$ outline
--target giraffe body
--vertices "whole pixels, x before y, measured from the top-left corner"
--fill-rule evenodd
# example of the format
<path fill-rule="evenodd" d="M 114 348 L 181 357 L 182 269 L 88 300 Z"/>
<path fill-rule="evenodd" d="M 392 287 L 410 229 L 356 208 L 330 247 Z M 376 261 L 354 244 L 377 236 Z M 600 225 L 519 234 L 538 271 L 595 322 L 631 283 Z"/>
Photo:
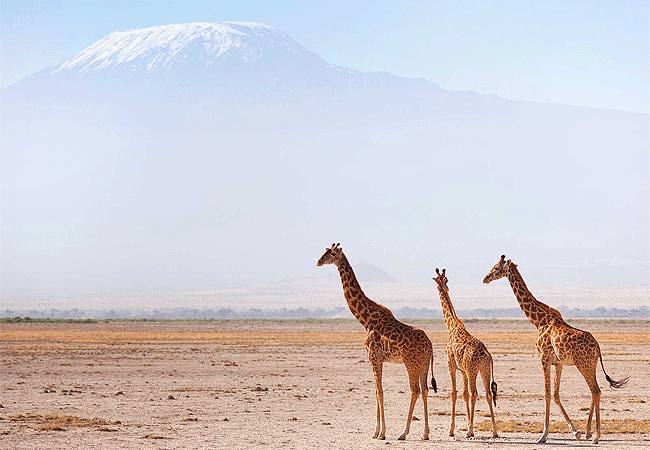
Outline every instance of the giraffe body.
<path fill-rule="evenodd" d="M 601 391 L 596 380 L 596 371 L 599 360 L 604 373 L 605 372 L 599 345 L 595 338 L 588 332 L 572 327 L 563 320 L 560 312 L 539 301 L 531 294 L 518 270 L 516 265 L 502 255 L 501 259 L 483 279 L 486 284 L 497 279 L 507 277 L 519 304 L 523 312 L 538 330 L 538 337 L 536 345 L 540 358 L 544 377 L 545 389 L 545 424 L 543 432 L 538 442 L 545 443 L 549 432 L 550 408 L 550 400 L 553 398 L 574 436 L 580 441 L 581 433 L 577 431 L 561 403 L 560 396 L 560 383 L 563 365 L 575 365 L 584 378 L 590 390 L 592 398 L 586 426 L 586 439 L 590 439 L 592 418 L 595 411 L 596 431 L 591 444 L 596 444 L 601 436 L 600 417 L 600 405 Z M 627 384 L 628 377 L 615 382 L 605 373 L 606 379 L 612 388 L 621 388 Z M 555 368 L 555 383 L 551 394 L 551 367 Z"/>
<path fill-rule="evenodd" d="M 473 428 L 475 405 L 478 394 L 476 383 L 477 377 L 480 372 L 485 387 L 486 397 L 491 414 L 493 437 L 498 437 L 498 435 L 492 401 L 496 405 L 497 388 L 493 375 L 493 360 L 485 345 L 467 331 L 461 320 L 457 317 L 448 292 L 447 279 L 444 268 L 441 274 L 436 268 L 437 277 L 433 278 L 437 283 L 446 327 L 448 332 L 449 338 L 446 350 L 449 374 L 451 382 L 451 395 L 452 405 L 451 422 L 449 430 L 449 436 L 454 436 L 457 392 L 456 387 L 457 370 L 461 372 L 463 383 L 463 396 L 466 406 L 468 425 L 468 430 L 466 434 L 468 438 L 474 436 Z"/>
<path fill-rule="evenodd" d="M 427 402 L 428 392 L 427 376 L 430 366 L 432 374 L 432 387 L 436 390 L 435 380 L 433 376 L 433 345 L 424 331 L 401 322 L 395 318 L 389 309 L 371 300 L 363 293 L 350 264 L 338 244 L 333 244 L 318 261 L 317 265 L 335 264 L 339 270 L 345 298 L 352 313 L 366 330 L 367 334 L 364 342 L 373 371 L 375 380 L 376 412 L 376 426 L 373 438 L 386 439 L 386 430 L 382 381 L 383 363 L 402 363 L 406 366 L 410 387 L 410 402 L 405 429 L 399 440 L 405 439 L 410 430 L 414 407 L 420 395 L 424 405 L 424 419 L 425 423 L 423 439 L 429 439 L 429 428 Z"/>

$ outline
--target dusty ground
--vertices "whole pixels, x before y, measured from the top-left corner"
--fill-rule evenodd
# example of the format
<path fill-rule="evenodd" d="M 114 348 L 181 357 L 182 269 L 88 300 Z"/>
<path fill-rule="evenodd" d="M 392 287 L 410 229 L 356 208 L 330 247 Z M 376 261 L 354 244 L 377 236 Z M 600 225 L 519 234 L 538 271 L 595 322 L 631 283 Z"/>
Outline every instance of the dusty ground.
<path fill-rule="evenodd" d="M 56 324 L 0 324 L 1 366 L 0 448 L 25 449 L 111 448 L 210 449 L 282 448 L 367 449 L 405 448 L 450 449 L 576 448 L 590 444 L 572 439 L 555 404 L 551 405 L 552 422 L 559 422 L 546 445 L 534 444 L 540 434 L 544 408 L 542 374 L 534 346 L 535 331 L 528 321 L 508 322 L 469 322 L 467 328 L 486 343 L 494 358 L 499 397 L 497 412 L 501 436 L 493 440 L 487 426 L 479 428 L 475 440 L 464 439 L 465 415 L 458 416 L 456 438 L 446 436 L 450 419 L 449 381 L 444 353 L 446 334 L 443 323 L 416 324 L 430 335 L 436 352 L 435 373 L 440 390 L 429 394 L 431 440 L 422 442 L 422 402 L 418 402 L 410 435 L 405 442 L 395 440 L 403 430 L 409 398 L 406 372 L 403 365 L 387 364 L 383 373 L 388 433 L 386 441 L 373 440 L 375 409 L 373 377 L 362 342 L 365 333 L 358 323 L 220 322 Z M 599 448 L 636 449 L 650 446 L 650 337 L 647 323 L 611 323 L 587 322 L 574 324 L 593 333 L 600 343 L 607 372 L 615 379 L 630 375 L 630 382 L 624 390 L 610 390 L 600 369 L 597 376 L 602 390 L 602 415 L 604 431 Z M 585 383 L 575 368 L 567 367 L 562 374 L 562 399 L 568 413 L 583 431 L 590 397 Z M 485 396 L 477 400 L 477 423 L 487 425 Z M 459 397 L 458 411 L 464 411 L 464 405 Z"/>

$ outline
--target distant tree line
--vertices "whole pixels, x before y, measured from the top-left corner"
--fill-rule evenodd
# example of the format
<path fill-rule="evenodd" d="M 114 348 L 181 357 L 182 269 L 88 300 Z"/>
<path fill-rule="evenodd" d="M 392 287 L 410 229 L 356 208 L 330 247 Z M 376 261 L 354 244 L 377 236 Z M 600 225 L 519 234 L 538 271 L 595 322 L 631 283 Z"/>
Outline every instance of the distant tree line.
<path fill-rule="evenodd" d="M 247 310 L 239 311 L 229 308 L 209 309 L 178 308 L 145 310 L 130 310 L 126 309 L 112 310 L 83 310 L 75 308 L 68 310 L 51 309 L 47 310 L 6 310 L 0 311 L 0 316 L 5 318 L 26 317 L 33 319 L 160 319 L 166 320 L 181 319 L 312 319 L 353 318 L 349 310 L 342 306 L 327 310 L 319 308 L 311 310 L 305 308 L 289 309 L 265 309 L 251 308 Z M 634 309 L 605 308 L 587 309 L 559 307 L 564 318 L 569 319 L 597 318 L 602 319 L 650 319 L 650 308 L 645 306 Z M 516 308 L 456 310 L 458 316 L 465 319 L 479 318 L 486 319 L 524 318 L 522 311 Z M 436 309 L 402 307 L 393 311 L 395 317 L 402 319 L 443 319 L 442 310 Z"/>

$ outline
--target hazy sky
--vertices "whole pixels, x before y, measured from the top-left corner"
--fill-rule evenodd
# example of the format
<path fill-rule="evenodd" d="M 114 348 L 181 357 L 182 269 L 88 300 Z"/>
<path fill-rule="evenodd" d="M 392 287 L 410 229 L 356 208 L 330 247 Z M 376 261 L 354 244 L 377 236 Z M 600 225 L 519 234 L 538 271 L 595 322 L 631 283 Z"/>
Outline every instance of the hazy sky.
<path fill-rule="evenodd" d="M 192 1 L 132 0 L 99 1 L 3 0 L 0 9 L 0 87 L 4 88 L 42 69 L 59 63 L 112 32 L 174 23 L 246 21 L 263 23 L 278 28 L 330 63 L 363 71 L 383 71 L 407 77 L 423 77 L 450 90 L 470 90 L 515 99 L 578 105 L 650 113 L 650 5 L 648 1 L 464 1 L 263 1 Z"/>

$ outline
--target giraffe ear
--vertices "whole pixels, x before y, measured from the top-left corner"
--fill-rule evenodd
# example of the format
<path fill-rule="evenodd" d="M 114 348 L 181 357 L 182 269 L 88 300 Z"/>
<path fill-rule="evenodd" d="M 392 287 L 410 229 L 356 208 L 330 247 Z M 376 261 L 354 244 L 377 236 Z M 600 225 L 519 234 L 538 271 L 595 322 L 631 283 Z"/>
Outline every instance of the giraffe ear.
<path fill-rule="evenodd" d="M 437 275 L 440 275 L 439 269 L 437 267 L 435 270 Z"/>
<path fill-rule="evenodd" d="M 442 274 L 444 277 L 445 275 L 446 269 L 444 268 L 443 267 Z"/>
<path fill-rule="evenodd" d="M 501 255 L 501 261 L 505 261 L 505 255 Z"/>

